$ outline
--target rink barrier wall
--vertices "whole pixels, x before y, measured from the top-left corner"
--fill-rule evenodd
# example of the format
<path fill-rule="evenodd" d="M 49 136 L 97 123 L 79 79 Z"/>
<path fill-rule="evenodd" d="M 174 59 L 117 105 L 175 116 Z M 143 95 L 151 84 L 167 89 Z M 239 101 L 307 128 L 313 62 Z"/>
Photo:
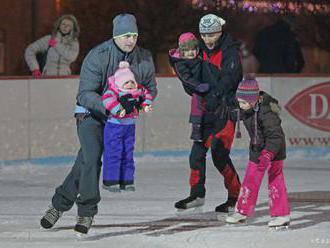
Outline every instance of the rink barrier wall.
<path fill-rule="evenodd" d="M 0 77 L 0 101 L 1 107 L 0 122 L 0 161 L 16 161 L 40 158 L 67 157 L 74 157 L 79 147 L 73 113 L 79 80 L 79 76 L 71 76 L 67 77 L 49 77 L 35 80 L 30 77 Z M 268 92 L 278 99 L 282 107 L 281 116 L 288 146 L 290 148 L 325 148 L 330 148 L 330 133 L 327 129 L 330 125 L 330 75 L 308 75 L 300 76 L 259 75 L 258 79 L 261 89 Z M 137 154 L 172 154 L 189 151 L 192 143 L 189 139 L 190 133 L 190 126 L 188 122 L 190 103 L 190 99 L 184 92 L 180 83 L 176 77 L 168 76 L 157 77 L 159 94 L 154 105 L 154 112 L 150 114 L 142 114 L 137 125 L 137 135 L 136 150 Z M 245 149 L 248 145 L 247 134 L 243 128 L 242 139 L 234 141 L 234 149 Z"/>
<path fill-rule="evenodd" d="M 309 166 L 308 163 L 306 169 L 322 167 L 329 169 L 330 164 L 327 165 L 322 163 L 320 164 L 321 161 L 330 161 L 330 148 L 324 147 L 325 148 L 317 147 L 312 148 L 310 147 L 289 147 L 287 150 L 287 157 L 286 161 L 295 161 L 294 167 L 304 168 L 299 161 L 313 161 Z M 43 157 L 27 159 L 9 160 L 4 160 L 0 161 L 0 166 L 20 166 L 30 165 L 37 166 L 70 166 L 74 164 L 75 156 L 57 156 L 55 157 Z M 186 167 L 189 161 L 189 150 L 183 151 L 166 151 L 139 152 L 135 152 L 134 156 L 136 162 L 148 160 L 149 161 L 151 160 L 156 162 L 165 160 L 174 161 Z M 248 159 L 248 150 L 244 148 L 233 148 L 231 151 L 231 157 L 235 162 L 235 167 L 245 169 Z M 209 161 L 211 161 L 211 155 L 208 154 Z M 317 160 L 318 164 L 313 163 Z M 292 163 L 289 167 L 293 167 Z M 237 161 L 241 161 L 238 164 Z"/>

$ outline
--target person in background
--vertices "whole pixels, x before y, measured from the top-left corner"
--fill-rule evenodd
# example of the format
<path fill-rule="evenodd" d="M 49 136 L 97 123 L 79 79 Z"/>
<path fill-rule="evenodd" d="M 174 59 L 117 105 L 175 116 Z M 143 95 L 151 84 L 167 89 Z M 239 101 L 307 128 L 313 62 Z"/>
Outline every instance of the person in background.
<path fill-rule="evenodd" d="M 241 41 L 240 49 L 242 66 L 243 71 L 243 75 L 250 73 L 257 73 L 259 65 L 259 64 L 253 53 L 250 52 L 249 49 L 244 41 Z"/>
<path fill-rule="evenodd" d="M 301 72 L 303 68 L 305 63 L 301 48 L 299 43 L 294 33 L 291 29 L 289 22 L 283 19 L 279 19 L 272 25 L 266 27 L 262 29 L 258 32 L 253 50 L 253 52 L 259 63 L 258 73 L 297 73 Z"/>
<path fill-rule="evenodd" d="M 81 70 L 75 115 L 77 122 L 77 130 L 80 143 L 80 147 L 74 165 L 64 181 L 56 190 L 49 207 L 46 211 L 40 222 L 41 226 L 47 229 L 52 228 L 62 215 L 65 212 L 71 209 L 76 202 L 78 212 L 77 220 L 74 230 L 80 233 L 86 234 L 92 225 L 94 217 L 98 211 L 98 204 L 100 200 L 99 181 L 102 163 L 104 126 L 108 118 L 109 113 L 104 106 L 102 102 L 102 96 L 107 89 L 107 79 L 116 72 L 121 61 L 127 61 L 137 81 L 147 88 L 151 96 L 155 99 L 157 92 L 157 86 L 155 78 L 155 70 L 152 56 L 150 52 L 136 45 L 138 37 L 138 29 L 135 17 L 130 14 L 119 14 L 113 20 L 113 38 L 100 44 L 91 50 L 84 59 Z"/>
<path fill-rule="evenodd" d="M 236 95 L 239 106 L 236 116 L 239 126 L 239 120 L 242 119 L 250 137 L 249 160 L 234 214 L 230 215 L 226 218 L 226 222 L 233 224 L 243 222 L 247 219 L 247 217 L 253 215 L 259 191 L 264 174 L 268 169 L 268 187 L 270 212 L 272 219 L 268 224 L 269 227 L 275 227 L 289 225 L 290 219 L 290 213 L 287 193 L 283 171 L 284 160 L 286 157 L 286 152 L 285 135 L 281 126 L 281 120 L 279 117 L 280 106 L 279 108 L 278 101 L 263 91 L 259 91 L 258 83 L 254 76 L 248 74 L 239 85 Z"/>
<path fill-rule="evenodd" d="M 34 78 L 39 78 L 43 75 L 70 75 L 71 73 L 70 65 L 77 59 L 79 52 L 79 46 L 78 39 L 80 30 L 77 19 L 72 15 L 62 15 L 55 23 L 52 33 L 43 37 L 28 45 L 25 51 L 25 60 Z M 38 57 L 38 53 L 42 53 L 41 57 Z M 45 66 L 42 69 L 41 66 Z"/>

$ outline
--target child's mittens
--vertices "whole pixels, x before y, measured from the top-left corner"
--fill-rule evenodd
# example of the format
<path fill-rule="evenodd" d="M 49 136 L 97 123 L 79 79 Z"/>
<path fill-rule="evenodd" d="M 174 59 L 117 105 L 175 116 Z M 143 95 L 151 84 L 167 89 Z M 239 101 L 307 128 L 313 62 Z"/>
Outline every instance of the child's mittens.
<path fill-rule="evenodd" d="M 259 161 L 259 167 L 267 169 L 269 165 L 270 165 L 273 158 L 274 158 L 274 154 L 270 151 L 266 150 L 262 150 L 261 153 L 261 154 L 258 159 Z"/>
<path fill-rule="evenodd" d="M 143 107 L 144 112 L 147 112 L 145 113 L 150 112 L 153 110 L 151 105 L 147 105 Z"/>
<path fill-rule="evenodd" d="M 135 105 L 133 104 L 136 102 L 131 100 L 132 96 L 131 94 L 127 94 L 127 95 L 122 96 L 118 99 L 123 108 L 125 109 L 127 115 L 128 114 L 129 114 L 133 112 L 134 110 Z"/>
<path fill-rule="evenodd" d="M 208 92 L 210 88 L 209 84 L 205 83 L 201 83 L 203 84 L 200 84 L 195 88 L 198 93 L 206 93 Z"/>
<path fill-rule="evenodd" d="M 119 117 L 122 118 L 126 115 L 126 111 L 127 110 L 123 109 L 119 111 Z"/>

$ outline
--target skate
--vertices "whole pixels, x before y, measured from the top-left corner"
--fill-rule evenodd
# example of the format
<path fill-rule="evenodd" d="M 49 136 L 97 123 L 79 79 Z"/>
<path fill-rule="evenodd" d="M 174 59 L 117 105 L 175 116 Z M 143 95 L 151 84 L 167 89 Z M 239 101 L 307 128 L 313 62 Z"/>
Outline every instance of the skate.
<path fill-rule="evenodd" d="M 135 185 L 133 184 L 129 184 L 127 185 L 120 185 L 120 190 L 128 192 L 135 192 L 136 188 L 135 190 Z"/>
<path fill-rule="evenodd" d="M 63 212 L 56 210 L 51 204 L 48 209 L 45 213 L 45 214 L 42 218 L 40 222 L 40 224 L 43 228 L 48 229 L 52 228 L 54 225 L 62 215 L 63 213 Z"/>
<path fill-rule="evenodd" d="M 205 198 L 198 197 L 194 196 L 190 196 L 186 198 L 175 203 L 175 208 L 177 208 L 179 210 L 184 210 L 192 208 L 195 208 L 203 206 L 205 202 Z"/>
<path fill-rule="evenodd" d="M 125 191 L 130 192 L 135 192 L 135 186 L 133 185 L 126 185 L 125 187 Z"/>
<path fill-rule="evenodd" d="M 221 204 L 215 208 L 216 213 L 217 212 L 224 213 L 228 213 L 234 211 L 235 206 L 237 201 L 237 198 L 233 198 L 229 197 L 225 203 Z"/>
<path fill-rule="evenodd" d="M 121 191 L 120 185 L 119 184 L 111 185 L 108 186 L 103 184 L 102 187 L 104 189 L 110 192 L 115 193 L 120 193 Z"/>
<path fill-rule="evenodd" d="M 271 221 L 268 222 L 268 227 L 272 230 L 287 230 L 289 228 L 290 222 L 290 216 L 280 216 L 276 217 L 273 217 Z"/>
<path fill-rule="evenodd" d="M 225 221 L 227 222 L 225 223 L 231 224 L 235 224 L 244 223 L 246 220 L 247 218 L 248 217 L 237 212 L 234 213 L 226 217 Z"/>
<path fill-rule="evenodd" d="M 93 222 L 93 216 L 89 217 L 85 217 L 77 216 L 77 223 L 74 228 L 78 235 L 79 237 L 79 234 L 87 234 Z"/>

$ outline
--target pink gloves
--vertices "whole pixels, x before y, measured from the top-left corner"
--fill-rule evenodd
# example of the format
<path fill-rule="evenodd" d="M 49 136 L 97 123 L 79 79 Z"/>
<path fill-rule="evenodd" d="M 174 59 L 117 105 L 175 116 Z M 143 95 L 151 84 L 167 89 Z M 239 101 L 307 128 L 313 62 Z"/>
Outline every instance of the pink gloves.
<path fill-rule="evenodd" d="M 268 167 L 271 163 L 272 159 L 274 158 L 274 154 L 271 152 L 266 150 L 262 150 L 261 153 L 261 154 L 258 159 L 259 161 L 259 166 L 262 167 L 268 168 Z"/>
<path fill-rule="evenodd" d="M 38 69 L 36 69 L 32 71 L 32 76 L 35 78 L 40 78 L 42 75 L 40 70 Z"/>
<path fill-rule="evenodd" d="M 56 39 L 55 38 L 51 38 L 48 42 L 48 45 L 52 47 L 55 47 L 57 43 Z"/>

